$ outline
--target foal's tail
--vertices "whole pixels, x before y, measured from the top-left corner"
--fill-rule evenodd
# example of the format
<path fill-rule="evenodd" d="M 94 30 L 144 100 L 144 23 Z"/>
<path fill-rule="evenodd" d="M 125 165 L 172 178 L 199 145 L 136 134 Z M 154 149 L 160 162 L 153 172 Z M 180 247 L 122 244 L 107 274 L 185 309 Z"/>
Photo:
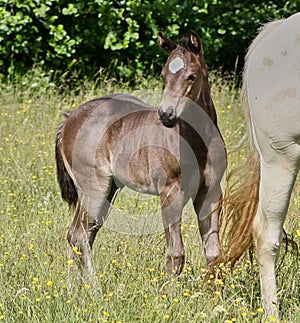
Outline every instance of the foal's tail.
<path fill-rule="evenodd" d="M 76 207 L 77 202 L 78 200 L 78 196 L 77 191 L 75 185 L 66 168 L 62 155 L 60 147 L 62 138 L 61 139 L 61 134 L 64 123 L 63 121 L 58 128 L 56 135 L 55 154 L 56 157 L 57 175 L 58 182 L 60 186 L 62 199 L 67 202 L 70 207 Z M 67 118 L 70 114 L 64 114 Z"/>
<path fill-rule="evenodd" d="M 251 142 L 249 155 L 246 161 L 240 166 L 232 170 L 227 177 L 227 185 L 221 205 L 221 226 L 222 230 L 221 237 L 221 244 L 226 246 L 222 255 L 215 261 L 215 265 L 222 263 L 231 263 L 232 267 L 245 253 L 253 244 L 253 223 L 257 210 L 259 198 L 260 166 L 260 159 L 259 154 L 253 143 L 253 136 L 246 87 L 246 81 L 244 78 L 243 91 L 243 102 L 246 120 L 248 124 L 248 136 Z"/>

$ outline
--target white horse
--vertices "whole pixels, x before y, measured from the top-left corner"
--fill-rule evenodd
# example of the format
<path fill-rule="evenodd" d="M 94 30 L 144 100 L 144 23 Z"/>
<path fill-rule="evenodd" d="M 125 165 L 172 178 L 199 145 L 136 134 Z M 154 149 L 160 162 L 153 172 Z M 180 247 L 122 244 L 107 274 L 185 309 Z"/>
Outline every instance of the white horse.
<path fill-rule="evenodd" d="M 225 253 L 220 261 L 230 261 L 233 265 L 247 249 L 254 239 L 259 267 L 262 298 L 266 316 L 274 316 L 279 320 L 275 267 L 282 239 L 283 225 L 285 220 L 291 193 L 300 165 L 300 12 L 286 19 L 271 22 L 264 26 L 250 47 L 246 57 L 243 84 L 243 99 L 250 138 L 252 142 L 252 152 L 245 166 L 241 184 L 236 189 L 230 188 L 224 198 L 223 211 L 233 223 L 229 233 L 230 239 Z M 243 166 L 232 174 L 241 174 Z"/>

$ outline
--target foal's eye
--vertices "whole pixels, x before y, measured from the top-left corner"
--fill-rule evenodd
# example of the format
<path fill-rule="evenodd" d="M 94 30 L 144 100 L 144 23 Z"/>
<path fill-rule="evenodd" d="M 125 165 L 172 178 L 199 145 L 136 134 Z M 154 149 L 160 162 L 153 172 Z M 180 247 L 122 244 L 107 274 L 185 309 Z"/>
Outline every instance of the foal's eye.
<path fill-rule="evenodd" d="M 196 74 L 192 74 L 190 75 L 189 75 L 187 80 L 189 81 L 187 82 L 191 82 L 191 83 L 195 81 L 196 77 Z"/>

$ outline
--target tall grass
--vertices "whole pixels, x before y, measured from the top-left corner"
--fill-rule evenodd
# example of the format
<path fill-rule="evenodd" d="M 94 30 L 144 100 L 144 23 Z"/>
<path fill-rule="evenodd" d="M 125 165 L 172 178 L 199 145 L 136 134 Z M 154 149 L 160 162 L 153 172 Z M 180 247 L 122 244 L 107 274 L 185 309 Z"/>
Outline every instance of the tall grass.
<path fill-rule="evenodd" d="M 15 83 L 2 84 L 0 100 L 0 281 L 0 321 L 7 322 L 207 322 L 259 322 L 262 315 L 257 264 L 246 257 L 233 271 L 223 267 L 224 274 L 221 279 L 205 279 L 205 259 L 198 232 L 195 215 L 189 206 L 185 209 L 183 217 L 183 235 L 186 248 L 186 265 L 179 281 L 169 280 L 164 271 L 164 261 L 165 241 L 162 233 L 145 236 L 135 236 L 114 232 L 106 228 L 101 229 L 94 245 L 94 266 L 100 288 L 95 290 L 87 283 L 69 292 L 67 288 L 69 262 L 66 232 L 73 217 L 62 201 L 56 179 L 54 156 L 54 143 L 56 127 L 63 119 L 60 111 L 69 110 L 90 99 L 113 92 L 133 92 L 147 101 L 146 89 L 156 89 L 156 93 L 160 94 L 162 86 L 158 80 L 140 80 L 134 88 L 101 77 L 95 82 L 83 82 L 81 86 L 69 92 L 52 84 L 46 76 L 35 72 Z M 237 145 L 245 130 L 238 92 L 233 88 L 232 83 L 213 76 L 213 96 L 218 112 L 220 127 L 229 148 Z M 299 262 L 289 253 L 279 269 L 278 280 L 283 322 L 300 322 Z M 293 193 L 289 220 L 286 227 L 299 245 L 300 221 L 298 216 L 299 190 L 297 186 Z M 157 208 L 157 200 L 144 200 L 138 204 L 136 195 L 129 198 L 121 195 L 116 202 L 119 206 L 132 212 Z M 248 150 L 243 149 L 229 157 L 229 168 L 239 164 Z"/>

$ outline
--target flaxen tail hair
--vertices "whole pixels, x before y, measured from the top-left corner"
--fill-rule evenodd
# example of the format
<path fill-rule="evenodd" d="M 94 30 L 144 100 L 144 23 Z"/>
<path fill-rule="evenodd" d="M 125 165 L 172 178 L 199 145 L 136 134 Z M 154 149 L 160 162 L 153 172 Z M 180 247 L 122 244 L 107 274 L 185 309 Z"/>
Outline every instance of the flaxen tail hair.
<path fill-rule="evenodd" d="M 240 166 L 229 172 L 226 179 L 227 184 L 221 206 L 221 220 L 222 224 L 221 243 L 226 246 L 222 255 L 216 260 L 215 265 L 222 263 L 231 263 L 232 266 L 240 259 L 253 244 L 253 223 L 257 210 L 259 198 L 260 166 L 260 162 L 259 155 L 252 141 L 251 132 L 251 128 L 248 130 L 251 143 L 250 153 L 246 161 Z M 243 97 L 244 105 L 247 110 L 248 106 L 247 94 L 243 88 Z M 250 127 L 250 119 L 246 121 Z"/>
<path fill-rule="evenodd" d="M 248 60 L 257 44 L 264 38 L 278 25 L 283 21 L 275 21 L 265 25 L 252 43 L 246 56 L 245 70 L 243 76 L 242 99 L 250 144 L 250 152 L 248 157 L 244 164 L 232 170 L 227 176 L 227 184 L 221 206 L 221 225 L 222 229 L 221 238 L 221 242 L 225 249 L 221 256 L 215 261 L 215 265 L 222 263 L 231 263 L 232 266 L 240 259 L 253 244 L 253 223 L 257 210 L 259 199 L 260 167 L 260 156 L 254 144 L 250 113 L 248 101 L 247 86 L 247 80 L 246 71 Z"/>
<path fill-rule="evenodd" d="M 56 158 L 57 174 L 57 179 L 60 186 L 62 199 L 68 203 L 70 207 L 76 207 L 77 202 L 78 200 L 78 196 L 76 188 L 74 183 L 67 170 L 65 166 L 60 147 L 61 145 L 61 134 L 64 123 L 63 121 L 58 128 L 56 135 L 55 154 Z M 68 117 L 70 113 L 64 113 L 65 116 Z"/>

